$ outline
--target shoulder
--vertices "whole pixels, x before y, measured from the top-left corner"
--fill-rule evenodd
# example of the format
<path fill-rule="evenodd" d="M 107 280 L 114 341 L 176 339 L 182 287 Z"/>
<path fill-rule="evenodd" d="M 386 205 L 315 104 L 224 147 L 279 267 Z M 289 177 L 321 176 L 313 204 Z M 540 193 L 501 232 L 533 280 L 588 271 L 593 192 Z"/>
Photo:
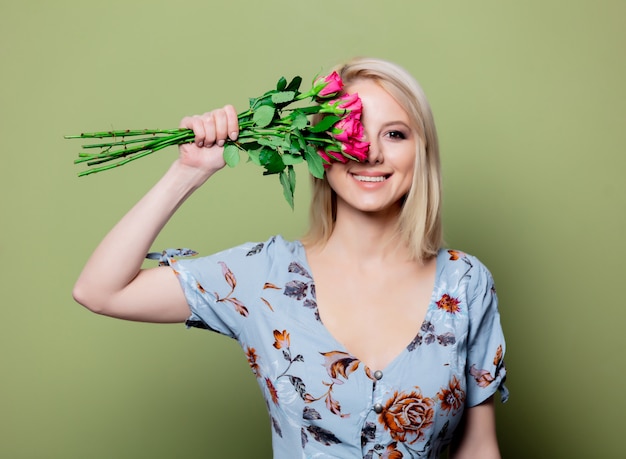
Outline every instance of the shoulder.
<path fill-rule="evenodd" d="M 254 291 L 271 279 L 279 283 L 289 272 L 290 264 L 301 259 L 302 245 L 297 241 L 288 241 L 280 236 L 273 236 L 266 240 L 246 242 L 211 254 L 192 258 L 177 260 L 171 259 L 169 263 L 182 282 L 193 287 L 199 284 L 205 288 L 213 289 L 225 281 L 232 289 L 236 287 L 239 295 L 242 289 L 246 291 Z"/>
<path fill-rule="evenodd" d="M 440 278 L 445 279 L 448 284 L 464 285 L 468 295 L 471 297 L 482 295 L 487 291 L 491 291 L 495 292 L 493 277 L 490 271 L 484 263 L 477 257 L 468 253 L 455 249 L 443 248 L 439 250 L 437 263 Z"/>
<path fill-rule="evenodd" d="M 469 274 L 478 274 L 491 276 L 489 269 L 481 262 L 479 258 L 475 256 L 457 249 L 441 248 L 438 253 L 437 258 L 438 265 L 441 270 L 455 272 L 461 272 Z"/>
<path fill-rule="evenodd" d="M 218 265 L 222 267 L 245 272 L 247 276 L 257 276 L 289 263 L 293 260 L 302 258 L 303 248 L 299 241 L 290 241 L 277 234 L 263 241 L 251 241 L 205 256 L 189 261 L 187 265 L 205 266 Z"/>
<path fill-rule="evenodd" d="M 262 258 L 263 255 L 268 256 L 278 256 L 297 253 L 302 247 L 299 241 L 289 241 L 285 239 L 280 235 L 274 235 L 264 241 L 248 241 L 235 246 L 220 250 L 208 255 L 202 255 L 194 260 L 207 260 L 221 258 L 235 259 L 239 258 L 244 259 L 249 259 Z"/>
<path fill-rule="evenodd" d="M 238 252 L 240 256 L 254 258 L 258 256 L 262 257 L 264 256 L 272 259 L 291 258 L 300 254 L 303 248 L 301 243 L 298 241 L 292 241 L 284 239 L 281 235 L 275 235 L 264 241 L 256 242 L 247 242 L 229 250 Z"/>

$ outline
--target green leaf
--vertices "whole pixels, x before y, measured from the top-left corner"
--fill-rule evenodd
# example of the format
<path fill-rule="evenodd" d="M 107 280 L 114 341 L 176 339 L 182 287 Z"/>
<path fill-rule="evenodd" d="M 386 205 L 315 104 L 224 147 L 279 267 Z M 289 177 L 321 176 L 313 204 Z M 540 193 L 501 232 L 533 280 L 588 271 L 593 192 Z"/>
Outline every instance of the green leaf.
<path fill-rule="evenodd" d="M 316 178 L 321 179 L 324 177 L 324 161 L 319 155 L 314 147 L 308 144 L 304 150 L 305 159 L 306 159 L 309 172 Z"/>
<path fill-rule="evenodd" d="M 283 171 L 285 167 L 280 154 L 276 151 L 270 148 L 264 148 L 260 153 L 259 157 L 260 163 L 264 166 L 266 170 L 265 175 L 277 173 Z"/>
<path fill-rule="evenodd" d="M 332 115 L 334 116 L 327 116 L 323 118 L 323 119 L 309 130 L 314 133 L 327 131 L 330 128 L 337 122 L 341 119 L 340 117 Z"/>
<path fill-rule="evenodd" d="M 270 105 L 262 105 L 256 109 L 253 116 L 253 120 L 258 127 L 265 127 L 269 125 L 272 121 L 274 117 L 275 113 L 275 108 Z"/>
<path fill-rule="evenodd" d="M 253 162 L 256 166 L 261 166 L 261 163 L 259 157 L 262 150 L 262 148 L 257 148 L 259 149 L 250 149 L 246 150 L 246 151 L 248 155 L 249 161 Z"/>
<path fill-rule="evenodd" d="M 295 131 L 291 137 L 290 138 L 290 145 L 288 149 L 288 152 L 293 154 L 297 154 L 301 156 L 302 156 L 302 150 L 303 145 L 301 145 L 302 141 L 301 135 L 299 131 Z"/>
<path fill-rule="evenodd" d="M 284 196 L 291 208 L 294 209 L 294 195 L 290 178 L 289 177 L 288 173 L 282 171 L 279 176 L 280 182 L 282 186 Z"/>
<path fill-rule="evenodd" d="M 268 146 L 274 149 L 281 148 L 289 148 L 289 143 L 287 143 L 283 137 L 267 135 L 258 139 L 257 140 L 260 145 Z"/>
<path fill-rule="evenodd" d="M 287 82 L 284 76 L 281 76 L 281 77 L 278 81 L 276 88 L 278 91 L 282 91 L 286 88 L 287 84 Z"/>
<path fill-rule="evenodd" d="M 234 168 L 238 164 L 240 160 L 240 156 L 239 149 L 235 144 L 231 143 L 227 143 L 223 151 L 223 157 L 227 165 Z"/>
<path fill-rule="evenodd" d="M 296 176 L 294 168 L 291 165 L 287 167 L 290 183 L 292 194 L 295 194 L 296 180 Z"/>
<path fill-rule="evenodd" d="M 299 110 L 308 115 L 319 113 L 322 108 L 323 107 L 320 105 L 310 105 L 312 106 L 308 106 L 299 108 Z"/>
<path fill-rule="evenodd" d="M 293 91 L 282 91 L 284 92 L 279 92 L 272 94 L 271 99 L 273 103 L 277 104 L 281 104 L 290 102 L 294 100 L 296 93 Z"/>
<path fill-rule="evenodd" d="M 243 138 L 240 136 L 237 141 L 236 143 L 240 146 L 241 149 L 248 150 L 255 150 L 260 148 L 261 146 L 256 139 L 247 139 Z"/>
<path fill-rule="evenodd" d="M 297 131 L 297 135 L 292 136 L 296 138 L 298 143 L 297 144 L 296 149 L 301 152 L 306 148 L 307 144 L 307 143 L 304 137 L 300 131 Z M 293 145 L 293 141 L 292 139 L 292 143 Z"/>
<path fill-rule="evenodd" d="M 282 160 L 285 165 L 289 166 L 293 165 L 298 164 L 304 161 L 304 158 L 300 155 L 295 155 L 287 153 L 286 153 L 282 155 Z"/>
<path fill-rule="evenodd" d="M 297 109 L 291 115 L 292 122 L 292 126 L 296 129 L 303 129 L 307 126 L 308 122 L 308 119 L 306 115 L 301 110 Z"/>
<path fill-rule="evenodd" d="M 299 156 L 303 156 L 303 151 L 307 143 L 302 134 L 300 130 L 292 132 L 291 141 L 290 147 L 288 148 L 288 152 L 299 155 Z"/>
<path fill-rule="evenodd" d="M 285 89 L 288 91 L 298 91 L 300 87 L 302 80 L 303 79 L 299 76 L 295 76 L 289 84 Z"/>

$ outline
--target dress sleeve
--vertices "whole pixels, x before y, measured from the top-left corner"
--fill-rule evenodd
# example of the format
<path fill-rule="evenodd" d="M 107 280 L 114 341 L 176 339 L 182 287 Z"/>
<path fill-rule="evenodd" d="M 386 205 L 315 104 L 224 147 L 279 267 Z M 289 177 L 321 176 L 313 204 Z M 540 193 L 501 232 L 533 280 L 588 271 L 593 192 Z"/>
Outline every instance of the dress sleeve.
<path fill-rule="evenodd" d="M 170 258 L 168 263 L 178 277 L 192 314 L 186 322 L 186 326 L 207 329 L 237 339 L 256 304 L 259 300 L 259 293 L 263 286 L 263 274 L 267 272 L 268 259 L 263 244 L 248 243 L 212 255 L 190 260 L 177 260 Z"/>
<path fill-rule="evenodd" d="M 486 267 L 476 260 L 475 264 L 476 270 L 472 277 L 474 288 L 469 307 L 469 329 L 467 363 L 468 372 L 467 395 L 467 406 L 471 407 L 480 404 L 494 394 L 496 390 L 500 390 L 502 403 L 508 400 L 508 391 L 504 385 L 506 371 L 504 363 L 505 341 L 500 321 L 500 317 L 498 309 L 498 301 L 493 279 Z"/>

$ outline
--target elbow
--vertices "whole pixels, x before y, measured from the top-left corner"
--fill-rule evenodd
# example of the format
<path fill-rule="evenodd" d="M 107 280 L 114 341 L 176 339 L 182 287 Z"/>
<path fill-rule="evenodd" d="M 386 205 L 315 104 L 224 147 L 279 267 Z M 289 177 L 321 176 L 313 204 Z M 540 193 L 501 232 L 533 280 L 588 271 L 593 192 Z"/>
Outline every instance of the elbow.
<path fill-rule="evenodd" d="M 75 301 L 90 311 L 97 314 L 106 315 L 106 310 L 102 302 L 98 300 L 97 295 L 92 294 L 93 290 L 84 285 L 84 283 L 79 279 L 74 286 L 72 292 L 72 296 Z"/>

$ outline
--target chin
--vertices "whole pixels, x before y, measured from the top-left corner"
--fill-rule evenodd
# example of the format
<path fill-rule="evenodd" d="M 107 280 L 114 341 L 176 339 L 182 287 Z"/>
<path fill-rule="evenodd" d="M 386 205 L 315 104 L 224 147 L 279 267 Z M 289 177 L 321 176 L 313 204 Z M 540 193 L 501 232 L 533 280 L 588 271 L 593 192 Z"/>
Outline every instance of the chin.
<path fill-rule="evenodd" d="M 388 214 L 389 213 L 400 213 L 402 206 L 402 201 L 397 201 L 393 203 L 385 202 L 355 202 L 347 205 L 358 211 L 371 214 L 382 213 Z"/>

